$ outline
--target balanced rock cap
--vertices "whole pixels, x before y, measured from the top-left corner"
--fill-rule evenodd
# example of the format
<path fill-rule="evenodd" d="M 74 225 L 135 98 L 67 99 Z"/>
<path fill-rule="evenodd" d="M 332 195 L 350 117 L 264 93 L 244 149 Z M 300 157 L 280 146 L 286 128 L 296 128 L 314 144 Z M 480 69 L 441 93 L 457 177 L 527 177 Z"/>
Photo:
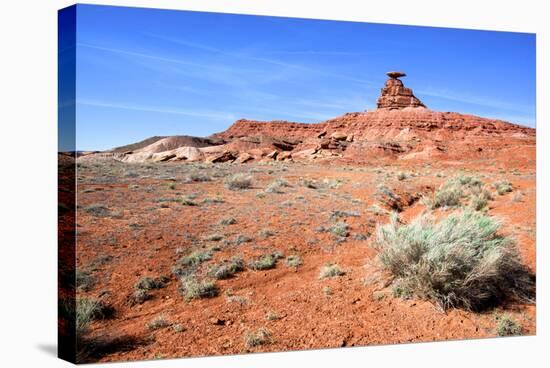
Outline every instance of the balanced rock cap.
<path fill-rule="evenodd" d="M 398 78 L 406 76 L 405 72 L 391 71 L 386 73 L 389 78 L 385 83 L 385 87 L 381 89 L 381 94 L 377 101 L 377 108 L 380 109 L 391 110 L 407 108 L 427 108 L 417 97 L 415 97 L 411 89 L 404 87 L 403 82 Z"/>
<path fill-rule="evenodd" d="M 391 71 L 386 73 L 386 75 L 387 75 L 391 78 L 395 79 L 400 77 L 404 77 L 407 75 L 403 72 L 395 71 Z"/>

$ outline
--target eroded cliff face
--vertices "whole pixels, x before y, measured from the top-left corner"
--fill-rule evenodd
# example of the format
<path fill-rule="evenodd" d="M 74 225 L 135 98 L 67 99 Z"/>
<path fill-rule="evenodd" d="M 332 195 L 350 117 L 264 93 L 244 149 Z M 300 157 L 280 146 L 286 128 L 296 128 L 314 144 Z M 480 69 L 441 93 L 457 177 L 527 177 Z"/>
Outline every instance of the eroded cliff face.
<path fill-rule="evenodd" d="M 214 136 L 228 140 L 244 137 L 255 137 L 266 136 L 298 140 L 302 140 L 313 137 L 322 138 L 336 132 L 348 135 L 353 135 L 354 140 L 391 139 L 406 140 L 413 137 L 439 139 L 465 139 L 469 137 L 488 136 L 502 137 L 511 136 L 535 136 L 534 129 L 502 121 L 451 112 L 438 112 L 423 108 L 406 108 L 402 109 L 378 109 L 373 111 L 349 113 L 320 123 L 308 124 L 288 122 L 264 122 L 245 120 L 240 120 L 236 122 L 225 131 Z"/>

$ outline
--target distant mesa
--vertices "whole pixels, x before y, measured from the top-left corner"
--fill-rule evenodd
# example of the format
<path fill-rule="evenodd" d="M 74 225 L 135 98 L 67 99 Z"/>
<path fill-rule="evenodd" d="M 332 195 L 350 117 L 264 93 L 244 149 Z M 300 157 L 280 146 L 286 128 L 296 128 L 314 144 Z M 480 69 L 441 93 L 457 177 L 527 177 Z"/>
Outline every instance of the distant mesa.
<path fill-rule="evenodd" d="M 377 108 L 391 110 L 409 108 L 427 108 L 417 97 L 415 97 L 411 89 L 404 87 L 403 82 L 398 78 L 406 76 L 405 72 L 391 71 L 386 73 L 390 78 L 385 82 L 385 86 L 381 89 L 381 95 L 377 100 Z"/>
<path fill-rule="evenodd" d="M 242 119 L 238 120 L 225 130 L 205 138 L 185 136 L 157 136 L 105 152 L 81 154 L 77 160 L 96 160 L 111 159 L 124 162 L 152 162 L 199 161 L 211 163 L 224 162 L 234 162 L 238 163 L 280 161 L 327 161 L 338 159 L 348 163 L 361 164 L 382 159 L 415 160 L 462 160 L 466 157 L 491 159 L 502 155 L 503 149 L 530 152 L 535 148 L 535 129 L 497 120 L 453 112 L 439 112 L 428 109 L 401 80 L 406 74 L 400 71 L 392 71 L 385 73 L 388 77 L 377 101 L 377 108 L 369 111 L 352 112 L 318 123 L 305 123 L 282 121 L 257 121 Z M 520 160 L 531 156 L 516 155 Z"/>

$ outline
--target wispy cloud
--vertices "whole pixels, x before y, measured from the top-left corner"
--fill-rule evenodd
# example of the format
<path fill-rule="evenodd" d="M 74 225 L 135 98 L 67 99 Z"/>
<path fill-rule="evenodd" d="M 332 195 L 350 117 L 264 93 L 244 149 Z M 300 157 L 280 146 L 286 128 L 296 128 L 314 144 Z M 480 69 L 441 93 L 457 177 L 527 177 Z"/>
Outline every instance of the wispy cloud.
<path fill-rule="evenodd" d="M 416 89 L 414 94 L 423 95 L 470 104 L 518 112 L 526 113 L 534 111 L 534 106 L 507 102 L 484 96 L 477 96 L 474 94 L 463 94 L 443 89 L 438 89 L 429 87 L 424 89 Z"/>
<path fill-rule="evenodd" d="M 312 73 L 325 76 L 372 86 L 377 85 L 372 81 L 353 77 L 323 69 L 314 66 L 289 62 L 274 58 L 263 56 L 260 54 L 254 52 L 254 50 L 240 51 L 230 51 L 210 46 L 207 46 L 189 41 L 179 38 L 178 39 L 145 32 L 145 35 L 161 40 L 169 42 L 190 48 L 196 49 L 229 57 L 236 58 L 265 63 L 285 68 L 295 69 L 301 72 L 308 73 Z"/>
<path fill-rule="evenodd" d="M 205 111 L 200 111 L 189 109 L 154 106 L 131 104 L 107 102 L 94 100 L 78 99 L 77 101 L 77 105 L 92 106 L 92 107 L 111 108 L 138 111 L 159 113 L 180 115 L 194 117 L 212 119 L 219 119 L 231 121 L 236 120 L 235 115 L 229 113 Z"/>

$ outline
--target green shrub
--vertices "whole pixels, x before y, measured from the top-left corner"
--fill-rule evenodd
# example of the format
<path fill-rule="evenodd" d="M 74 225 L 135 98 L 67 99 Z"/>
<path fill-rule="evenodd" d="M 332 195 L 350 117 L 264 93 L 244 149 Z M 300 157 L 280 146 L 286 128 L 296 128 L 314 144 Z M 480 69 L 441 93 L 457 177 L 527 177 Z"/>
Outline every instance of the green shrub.
<path fill-rule="evenodd" d="M 238 257 L 233 257 L 229 262 L 223 263 L 219 265 L 215 265 L 210 268 L 208 275 L 216 279 L 227 279 L 232 277 L 235 273 L 243 271 L 245 265 L 242 259 Z"/>
<path fill-rule="evenodd" d="M 503 195 L 505 194 L 513 191 L 513 187 L 511 183 L 508 181 L 502 181 L 495 183 L 494 186 L 497 191 L 497 192 L 499 195 Z"/>
<path fill-rule="evenodd" d="M 453 207 L 460 206 L 462 197 L 464 196 L 462 189 L 455 187 L 443 187 L 436 191 L 433 202 L 432 202 L 431 206 L 434 210 L 436 208 L 440 208 Z"/>
<path fill-rule="evenodd" d="M 196 299 L 203 298 L 211 298 L 216 296 L 219 294 L 219 290 L 214 282 L 205 280 L 198 280 L 194 277 L 188 276 L 190 277 L 183 277 L 181 280 L 180 292 L 181 292 L 186 300 Z"/>
<path fill-rule="evenodd" d="M 296 268 L 302 265 L 302 261 L 300 257 L 297 255 L 291 255 L 286 258 L 285 262 L 288 267 L 292 267 Z"/>
<path fill-rule="evenodd" d="M 483 189 L 483 182 L 476 177 L 461 175 L 447 180 L 436 192 L 432 201 L 427 204 L 433 209 L 438 208 L 457 207 L 461 206 L 461 200 L 466 196 L 471 196 L 475 198 L 475 203 L 472 203 L 472 207 L 481 209 L 485 207 L 487 201 L 491 199 L 490 193 Z"/>
<path fill-rule="evenodd" d="M 253 269 L 254 270 L 265 270 L 274 268 L 276 265 L 278 257 L 272 254 L 267 254 L 263 255 L 258 259 L 249 262 L 249 268 Z"/>
<path fill-rule="evenodd" d="M 209 260 L 212 259 L 212 251 L 210 250 L 206 250 L 204 251 L 195 251 L 192 253 L 179 259 L 177 264 L 180 264 L 184 266 L 195 266 L 199 264 Z"/>
<path fill-rule="evenodd" d="M 349 227 L 346 223 L 342 222 L 338 222 L 328 228 L 328 231 L 332 233 L 333 235 L 341 237 L 347 237 L 349 234 Z"/>
<path fill-rule="evenodd" d="M 393 275 L 394 295 L 413 296 L 432 300 L 444 309 L 451 307 L 461 307 L 473 310 L 480 310 L 508 299 L 531 301 L 534 294 L 534 280 L 520 261 L 515 246 L 511 240 L 498 234 L 499 222 L 478 212 L 466 212 L 456 215 L 451 215 L 435 224 L 426 217 L 420 217 L 408 225 L 399 224 L 397 216 L 393 215 L 390 224 L 378 227 L 375 247 L 380 250 L 378 258 L 383 268 Z"/>

